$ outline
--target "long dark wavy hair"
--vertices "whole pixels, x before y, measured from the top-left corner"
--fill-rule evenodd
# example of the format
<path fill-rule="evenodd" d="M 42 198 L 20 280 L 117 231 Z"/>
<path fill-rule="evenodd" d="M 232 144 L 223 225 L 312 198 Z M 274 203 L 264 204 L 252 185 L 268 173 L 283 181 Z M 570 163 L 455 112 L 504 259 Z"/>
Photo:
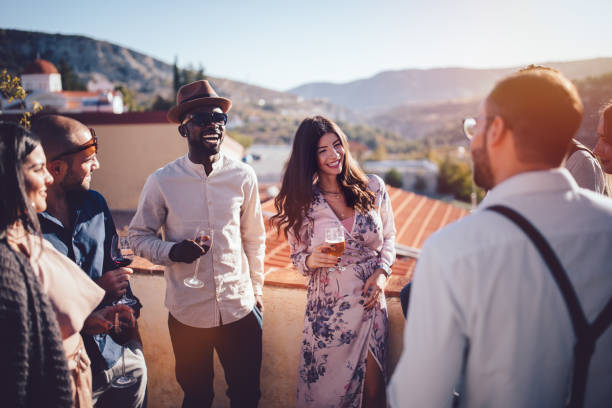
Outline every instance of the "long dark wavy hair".
<path fill-rule="evenodd" d="M 32 133 L 15 123 L 7 122 L 0 122 L 0 197 L 0 239 L 5 238 L 7 228 L 20 221 L 27 231 L 40 235 L 40 230 L 36 211 L 28 202 L 23 171 L 23 165 L 28 155 L 40 144 L 40 140 Z"/>
<path fill-rule="evenodd" d="M 342 192 L 348 206 L 363 213 L 373 208 L 376 195 L 367 188 L 368 179 L 350 153 L 347 138 L 337 124 L 322 116 L 315 116 L 304 119 L 299 126 L 294 137 L 292 152 L 286 166 L 280 191 L 275 200 L 276 213 L 270 220 L 271 225 L 276 226 L 278 234 L 282 230 L 286 237 L 289 230 L 293 231 L 299 241 L 298 233 L 314 197 L 313 185 L 318 179 L 318 143 L 321 137 L 329 132 L 337 135 L 344 150 L 344 155 L 341 173 L 336 176 Z"/>

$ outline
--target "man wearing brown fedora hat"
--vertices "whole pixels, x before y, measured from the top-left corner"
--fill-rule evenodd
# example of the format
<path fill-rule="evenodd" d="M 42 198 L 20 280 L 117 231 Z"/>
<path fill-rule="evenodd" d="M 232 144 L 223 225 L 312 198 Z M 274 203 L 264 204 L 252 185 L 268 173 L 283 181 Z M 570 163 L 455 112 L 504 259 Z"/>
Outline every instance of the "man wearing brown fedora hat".
<path fill-rule="evenodd" d="M 265 233 L 255 173 L 251 167 L 228 157 L 220 151 L 231 101 L 217 95 L 208 81 L 202 80 L 182 86 L 178 92 L 176 105 L 168 113 L 168 120 L 179 125 L 178 132 L 188 141 L 188 153 L 153 173 L 148 179 L 141 194 L 138 208 L 129 228 L 130 243 L 137 254 L 166 267 L 165 274 L 167 286 L 165 303 L 169 311 L 168 325 L 176 361 L 176 377 L 184 392 L 183 407 L 210 407 L 213 400 L 213 348 L 217 352 L 225 373 L 232 407 L 256 407 L 260 396 L 259 375 L 261 364 L 263 264 L 265 249 Z M 200 241 L 203 232 L 211 239 L 204 245 Z M 163 227 L 165 238 L 161 240 L 155 233 Z"/>

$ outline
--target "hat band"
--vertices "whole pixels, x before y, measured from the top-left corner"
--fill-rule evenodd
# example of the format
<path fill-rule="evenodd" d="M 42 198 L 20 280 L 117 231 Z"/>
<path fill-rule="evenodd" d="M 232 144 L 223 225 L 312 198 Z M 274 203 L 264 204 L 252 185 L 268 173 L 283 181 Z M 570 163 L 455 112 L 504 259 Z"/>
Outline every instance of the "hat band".
<path fill-rule="evenodd" d="M 215 98 L 218 96 L 212 96 L 209 94 L 198 94 L 185 99 L 181 101 L 179 105 L 197 99 L 215 97 Z"/>

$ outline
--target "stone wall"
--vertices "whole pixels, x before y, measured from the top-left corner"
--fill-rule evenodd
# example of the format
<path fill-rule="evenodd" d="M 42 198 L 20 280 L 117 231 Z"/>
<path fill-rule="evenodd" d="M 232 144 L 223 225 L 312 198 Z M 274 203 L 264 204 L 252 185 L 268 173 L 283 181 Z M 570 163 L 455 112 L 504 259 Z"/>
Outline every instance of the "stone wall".
<path fill-rule="evenodd" d="M 294 407 L 297 383 L 297 370 L 301 335 L 306 299 L 306 289 L 287 288 L 267 285 L 264 288 L 264 300 L 265 306 L 263 336 L 263 355 L 261 375 L 262 398 L 259 406 L 263 408 L 285 408 Z M 175 380 L 174 371 L 174 359 L 167 326 L 168 312 L 164 305 L 165 283 L 163 276 L 152 274 L 136 273 L 133 280 L 134 291 L 144 305 L 139 322 L 149 373 L 149 408 L 179 407 L 182 400 L 182 391 Z M 394 369 L 401 352 L 403 327 L 404 322 L 398 298 L 392 297 L 387 299 L 391 326 L 391 331 L 389 340 L 390 348 L 388 365 L 390 372 Z M 225 394 L 226 385 L 222 369 L 215 355 L 215 400 L 212 407 L 229 407 L 229 402 Z"/>

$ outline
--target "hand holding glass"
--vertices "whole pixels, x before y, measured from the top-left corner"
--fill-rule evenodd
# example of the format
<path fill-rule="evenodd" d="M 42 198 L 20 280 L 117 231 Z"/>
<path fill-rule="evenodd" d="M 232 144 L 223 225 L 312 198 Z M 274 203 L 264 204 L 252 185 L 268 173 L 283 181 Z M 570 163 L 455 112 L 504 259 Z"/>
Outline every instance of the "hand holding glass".
<path fill-rule="evenodd" d="M 339 225 L 333 225 L 335 226 L 325 228 L 325 243 L 329 245 L 329 248 L 325 252 L 334 256 L 339 257 L 342 255 L 345 249 L 345 243 L 343 227 Z M 343 271 L 344 269 L 343 267 L 339 267 L 338 270 Z M 336 268 L 330 268 L 331 271 Z"/>
<path fill-rule="evenodd" d="M 198 228 L 198 229 L 194 238 L 194 242 L 202 248 L 204 252 L 203 256 L 208 253 L 212 245 L 213 239 L 213 229 L 208 229 Z M 192 288 L 200 288 L 204 286 L 204 282 L 198 279 L 198 270 L 201 257 L 196 260 L 195 266 L 194 273 L 192 277 L 183 279 L 185 286 Z"/>
<path fill-rule="evenodd" d="M 119 237 L 115 235 L 112 239 L 111 246 L 111 259 L 117 268 L 129 266 L 132 262 L 134 257 L 134 253 L 130 247 L 128 237 Z M 127 288 L 121 298 L 114 302 L 116 304 L 124 304 L 130 306 L 134 305 L 138 302 L 135 299 L 126 297 Z"/>
<path fill-rule="evenodd" d="M 116 388 L 126 388 L 136 383 L 137 379 L 130 374 L 126 374 L 125 369 L 125 342 L 129 341 L 129 338 L 125 338 L 124 341 L 120 341 L 122 348 L 121 356 L 122 362 L 122 373 L 120 376 L 116 377 L 111 380 L 111 387 Z M 122 326 L 132 327 L 130 320 L 122 319 L 119 313 L 115 313 L 114 326 L 115 335 L 119 335 L 122 331 Z"/>

